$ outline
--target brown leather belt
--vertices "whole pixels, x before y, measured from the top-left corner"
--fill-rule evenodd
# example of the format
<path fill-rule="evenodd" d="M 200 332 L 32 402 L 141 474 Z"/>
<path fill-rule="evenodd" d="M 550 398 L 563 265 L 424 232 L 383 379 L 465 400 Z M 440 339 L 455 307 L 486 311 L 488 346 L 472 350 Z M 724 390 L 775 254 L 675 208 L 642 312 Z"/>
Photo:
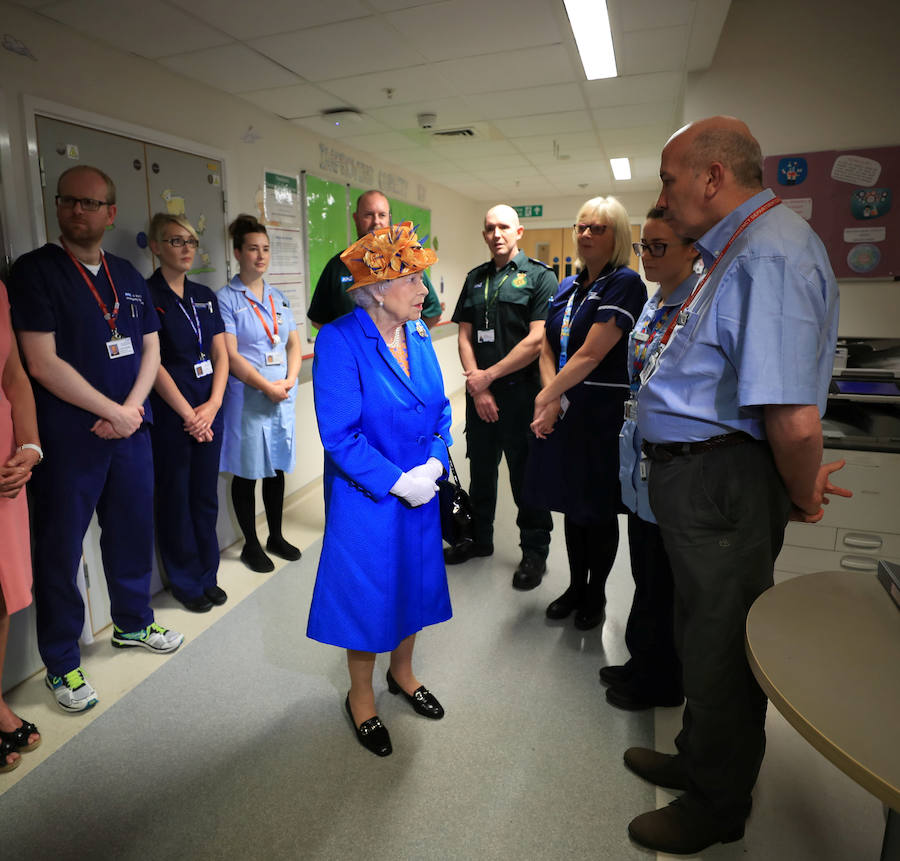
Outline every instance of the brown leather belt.
<path fill-rule="evenodd" d="M 642 444 L 642 450 L 651 461 L 664 462 L 671 461 L 674 457 L 705 452 L 713 449 L 737 445 L 755 441 L 754 437 L 744 432 L 733 432 L 712 437 L 706 440 L 695 442 L 669 443 L 652 443 L 645 440 Z"/>

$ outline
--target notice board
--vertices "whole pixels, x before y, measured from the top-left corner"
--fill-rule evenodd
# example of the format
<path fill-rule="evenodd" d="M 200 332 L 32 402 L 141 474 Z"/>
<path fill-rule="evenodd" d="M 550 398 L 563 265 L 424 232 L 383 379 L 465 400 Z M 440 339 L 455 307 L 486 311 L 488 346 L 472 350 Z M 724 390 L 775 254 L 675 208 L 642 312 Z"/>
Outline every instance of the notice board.
<path fill-rule="evenodd" d="M 900 202 L 896 206 L 892 196 L 900 183 L 900 146 L 838 150 L 770 156 L 764 159 L 764 185 L 771 188 L 789 206 L 808 221 L 827 249 L 835 275 L 838 279 L 894 278 L 900 274 Z"/>

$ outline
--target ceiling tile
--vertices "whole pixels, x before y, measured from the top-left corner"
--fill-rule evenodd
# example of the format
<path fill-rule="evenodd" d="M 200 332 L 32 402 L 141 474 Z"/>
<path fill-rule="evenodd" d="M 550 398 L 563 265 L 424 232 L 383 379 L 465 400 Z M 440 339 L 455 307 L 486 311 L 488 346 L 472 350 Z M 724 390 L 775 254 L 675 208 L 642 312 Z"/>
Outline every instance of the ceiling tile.
<path fill-rule="evenodd" d="M 598 132 L 602 135 L 604 128 L 616 128 L 623 129 L 631 127 L 639 127 L 647 125 L 649 121 L 670 120 L 674 112 L 674 106 L 668 102 L 653 104 L 642 104 L 603 108 L 594 108 L 590 112 L 594 119 Z"/>
<path fill-rule="evenodd" d="M 237 93 L 264 88 L 274 88 L 298 83 L 298 77 L 242 44 L 233 43 L 228 45 L 163 58 L 158 61 L 173 71 L 201 81 L 226 92 Z"/>
<path fill-rule="evenodd" d="M 523 156 L 517 153 L 513 153 L 500 156 L 470 156 L 458 159 L 459 163 L 465 168 L 474 172 L 482 172 L 495 169 L 501 171 L 513 172 L 520 171 L 527 174 L 529 169 L 533 171 L 532 163 Z"/>
<path fill-rule="evenodd" d="M 329 94 L 310 84 L 297 84 L 292 86 L 251 91 L 240 94 L 245 99 L 284 118 L 289 119 L 320 114 L 323 110 L 347 106 Z"/>
<path fill-rule="evenodd" d="M 513 143 L 518 150 L 529 155 L 533 153 L 550 155 L 554 157 L 554 144 L 558 145 L 558 151 L 564 153 L 576 147 L 594 146 L 598 144 L 597 134 L 592 131 L 584 132 L 538 135 L 514 139 Z"/>
<path fill-rule="evenodd" d="M 219 30 L 177 13 L 177 26 L 173 26 L 173 10 L 157 0 L 67 0 L 42 7 L 41 13 L 95 39 L 107 42 L 122 51 L 153 59 L 228 43 L 232 40 Z"/>
<path fill-rule="evenodd" d="M 314 82 L 400 67 L 410 64 L 420 64 L 423 60 L 398 33 L 390 30 L 375 16 L 330 25 L 278 34 L 250 40 L 249 45 L 310 81 Z M 353 46 L 377 46 L 364 50 L 353 50 Z"/>
<path fill-rule="evenodd" d="M 419 129 L 417 117 L 419 113 L 435 113 L 437 118 L 433 129 L 452 129 L 464 127 L 481 121 L 483 117 L 464 100 L 458 97 L 443 99 L 428 99 L 413 103 L 373 109 L 368 112 L 386 125 L 396 129 Z"/>
<path fill-rule="evenodd" d="M 398 150 L 406 151 L 420 147 L 420 143 L 399 132 L 393 131 L 387 131 L 372 134 L 358 135 L 352 135 L 344 138 L 345 142 L 357 149 L 376 154 Z"/>
<path fill-rule="evenodd" d="M 529 88 L 468 95 L 466 101 L 477 108 L 484 117 L 494 119 L 556 111 L 583 110 L 586 104 L 578 83 L 569 83 Z"/>
<path fill-rule="evenodd" d="M 616 0 L 619 23 L 624 31 L 671 27 L 681 25 L 690 25 L 694 17 L 696 3 L 692 0 Z"/>
<path fill-rule="evenodd" d="M 509 89 L 569 82 L 583 77 L 580 67 L 576 68 L 564 46 L 559 43 L 530 49 L 525 53 L 518 51 L 496 51 L 481 55 L 435 63 L 432 68 L 448 81 L 455 91 L 464 94 L 491 92 L 498 89 Z"/>
<path fill-rule="evenodd" d="M 685 26 L 634 31 L 623 34 L 621 53 L 616 55 L 621 57 L 620 74 L 625 75 L 666 71 L 678 71 L 684 69 L 686 59 L 689 28 Z"/>
<path fill-rule="evenodd" d="M 637 157 L 650 157 L 658 159 L 665 142 L 674 130 L 669 123 L 631 128 L 617 128 L 603 129 L 600 133 L 600 139 L 605 150 L 610 153 L 617 152 Z"/>
<path fill-rule="evenodd" d="M 474 56 L 511 50 L 520 51 L 519 64 L 530 62 L 523 50 L 535 46 L 560 43 L 562 38 L 553 5 L 543 0 L 493 0 L 487 3 L 482 0 L 448 0 L 446 2 L 420 6 L 384 16 L 391 27 L 405 36 L 408 44 L 426 44 L 429 58 L 437 60 Z M 514 74 L 515 66 L 508 70 Z"/>
<path fill-rule="evenodd" d="M 169 0 L 187 11 L 240 40 L 246 40 L 261 36 L 317 26 L 369 15 L 369 11 L 360 0 L 330 0 L 326 3 L 311 3 L 294 0 L 256 0 L 252 2 L 237 2 L 233 0 Z"/>
<path fill-rule="evenodd" d="M 588 131 L 593 128 L 591 118 L 587 111 L 581 110 L 510 118 L 497 120 L 495 124 L 500 131 L 511 138 L 551 134 L 555 132 L 563 133 L 568 132 Z"/>
<path fill-rule="evenodd" d="M 684 87 L 684 74 L 680 72 L 662 72 L 653 74 L 633 75 L 585 82 L 583 86 L 589 106 L 596 107 L 626 106 L 651 102 L 666 101 L 673 106 L 678 100 Z"/>
<path fill-rule="evenodd" d="M 331 138 L 341 139 L 360 136 L 366 134 L 374 134 L 389 131 L 381 124 L 366 115 L 362 115 L 358 122 L 354 121 L 338 126 L 332 121 L 320 116 L 313 116 L 294 119 L 292 123 L 307 129 L 315 134 Z"/>
<path fill-rule="evenodd" d="M 437 99 L 455 95 L 455 91 L 448 81 L 447 76 L 440 74 L 432 65 L 422 64 L 407 68 L 375 72 L 321 81 L 319 86 L 363 110 L 379 107 L 387 108 L 419 102 L 426 98 Z"/>

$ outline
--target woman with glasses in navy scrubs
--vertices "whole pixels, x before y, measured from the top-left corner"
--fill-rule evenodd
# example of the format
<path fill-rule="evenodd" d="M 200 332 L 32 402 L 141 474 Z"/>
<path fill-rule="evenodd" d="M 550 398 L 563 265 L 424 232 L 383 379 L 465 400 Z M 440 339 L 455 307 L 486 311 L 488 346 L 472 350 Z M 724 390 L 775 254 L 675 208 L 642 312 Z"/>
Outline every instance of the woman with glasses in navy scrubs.
<path fill-rule="evenodd" d="M 540 359 L 542 389 L 536 397 L 532 430 L 537 438 L 531 448 L 525 489 L 531 502 L 563 513 L 570 578 L 569 588 L 546 608 L 547 618 L 563 619 L 575 612 L 575 627 L 584 631 L 599 625 L 605 611 L 605 583 L 618 549 L 618 514 L 622 509 L 619 489 L 617 447 L 628 388 L 626 369 L 627 333 L 631 330 L 648 294 L 638 274 L 627 267 L 631 249 L 630 226 L 625 208 L 613 197 L 596 197 L 580 208 L 573 231 L 583 269 L 577 275 L 564 279 L 550 305 Z"/>
<path fill-rule="evenodd" d="M 160 337 L 161 363 L 151 396 L 155 422 L 151 428 L 154 462 L 156 526 L 159 551 L 173 596 L 191 612 L 205 612 L 227 600 L 226 593 L 217 584 L 219 550 L 216 528 L 218 508 L 217 487 L 223 423 L 221 408 L 229 369 L 224 330 L 216 296 L 208 287 L 187 279 L 199 242 L 193 226 L 183 217 L 158 212 L 149 225 L 150 248 L 161 264 L 146 282 L 161 322 Z"/>
<path fill-rule="evenodd" d="M 271 258 L 266 228 L 250 215 L 241 215 L 228 227 L 240 272 L 218 292 L 230 367 L 225 403 L 225 423 L 221 464 L 222 471 L 233 473 L 231 491 L 234 511 L 245 540 L 240 559 L 252 570 L 263 573 L 275 568 L 258 540 L 255 521 L 255 480 L 262 478 L 262 495 L 269 531 L 266 550 L 289 561 L 299 559 L 302 551 L 285 540 L 282 533 L 284 473 L 292 471 L 295 461 L 295 394 L 301 363 L 301 344 L 287 298 L 263 279 Z"/>

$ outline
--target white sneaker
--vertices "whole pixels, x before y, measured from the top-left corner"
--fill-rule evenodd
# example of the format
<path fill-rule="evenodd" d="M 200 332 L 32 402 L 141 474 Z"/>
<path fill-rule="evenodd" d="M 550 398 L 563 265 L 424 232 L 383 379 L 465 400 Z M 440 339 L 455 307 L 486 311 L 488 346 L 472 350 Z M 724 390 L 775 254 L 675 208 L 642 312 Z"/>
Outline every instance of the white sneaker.
<path fill-rule="evenodd" d="M 61 676 L 56 676 L 48 672 L 45 681 L 46 686 L 52 691 L 60 707 L 67 711 L 76 712 L 87 710 L 97 704 L 98 700 L 96 692 L 84 676 L 82 669 L 79 667 Z"/>
<path fill-rule="evenodd" d="M 112 645 L 117 648 L 140 646 L 157 653 L 168 653 L 177 650 L 182 644 L 184 640 L 184 635 L 178 632 L 164 627 L 153 621 L 147 628 L 132 632 L 123 632 L 118 626 L 114 626 L 114 632 L 112 636 Z"/>

